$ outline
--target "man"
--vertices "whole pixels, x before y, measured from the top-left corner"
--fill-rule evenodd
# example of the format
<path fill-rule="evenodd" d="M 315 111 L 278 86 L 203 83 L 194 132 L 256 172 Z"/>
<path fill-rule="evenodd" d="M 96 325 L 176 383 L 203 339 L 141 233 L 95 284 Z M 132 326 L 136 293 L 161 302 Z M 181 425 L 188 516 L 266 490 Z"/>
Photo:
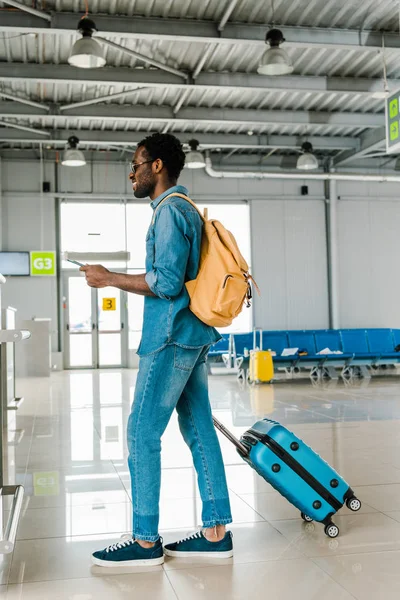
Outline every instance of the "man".
<path fill-rule="evenodd" d="M 199 265 L 202 230 L 202 220 L 195 208 L 184 199 L 170 194 L 188 194 L 187 189 L 176 184 L 186 159 L 181 144 L 173 135 L 156 133 L 140 142 L 134 155 L 130 177 L 136 199 L 150 197 L 154 215 L 146 237 L 146 273 L 139 275 L 113 273 L 99 265 L 81 267 L 91 287 L 113 286 L 125 291 L 145 296 L 143 332 L 138 352 L 140 360 L 134 398 L 127 431 L 133 507 L 133 536 L 93 554 L 93 563 L 109 567 L 163 564 L 164 554 L 177 557 L 212 555 L 221 559 L 233 555 L 231 534 L 224 526 L 232 521 L 226 480 L 220 447 L 213 424 L 209 402 L 207 372 L 205 362 L 210 345 L 221 339 L 218 331 L 200 321 L 189 309 L 189 297 L 184 283 L 196 278 Z M 161 474 L 161 437 L 175 408 L 178 413 L 180 430 L 192 453 L 202 500 L 203 529 L 190 537 L 165 546 L 164 553 L 158 530 Z"/>

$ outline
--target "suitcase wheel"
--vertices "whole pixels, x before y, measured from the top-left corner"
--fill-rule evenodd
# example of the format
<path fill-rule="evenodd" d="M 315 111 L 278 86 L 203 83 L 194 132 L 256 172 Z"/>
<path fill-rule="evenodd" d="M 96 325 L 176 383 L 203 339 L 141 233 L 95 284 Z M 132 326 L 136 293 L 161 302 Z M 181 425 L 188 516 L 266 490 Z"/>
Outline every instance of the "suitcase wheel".
<path fill-rule="evenodd" d="M 324 530 L 326 535 L 331 538 L 336 538 L 339 534 L 339 528 L 333 523 L 329 523 L 331 524 L 326 525 Z"/>
<path fill-rule="evenodd" d="M 301 518 L 306 522 L 312 522 L 313 520 L 313 519 L 306 515 L 302 512 L 301 514 Z"/>
<path fill-rule="evenodd" d="M 351 497 L 353 498 L 349 498 L 346 502 L 346 506 L 351 510 L 355 512 L 359 511 L 361 507 L 361 502 L 355 497 Z"/>

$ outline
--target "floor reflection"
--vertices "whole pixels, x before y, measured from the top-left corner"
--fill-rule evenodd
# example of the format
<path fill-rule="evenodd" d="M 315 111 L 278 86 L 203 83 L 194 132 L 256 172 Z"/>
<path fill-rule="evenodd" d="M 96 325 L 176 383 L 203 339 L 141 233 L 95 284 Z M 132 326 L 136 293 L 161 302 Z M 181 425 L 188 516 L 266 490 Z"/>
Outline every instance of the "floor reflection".
<path fill-rule="evenodd" d="M 210 376 L 210 394 L 214 414 L 238 436 L 260 419 L 267 417 L 281 422 L 297 433 L 348 479 L 363 502 L 361 514 L 351 515 L 344 509 L 340 517 L 343 536 L 336 548 L 328 546 L 318 525 L 313 532 L 305 529 L 295 510 L 264 481 L 245 465 L 231 444 L 224 438 L 220 437 L 231 497 L 237 553 L 231 566 L 258 563 L 262 573 L 273 573 L 267 569 L 268 561 L 304 561 L 304 568 L 314 568 L 319 575 L 325 570 L 336 573 L 341 582 L 352 576 L 369 578 L 372 572 L 363 569 L 365 552 L 396 551 L 400 546 L 400 415 L 397 380 L 393 378 L 346 381 L 295 381 L 261 385 L 240 384 L 234 376 Z M 111 369 L 106 371 L 77 371 L 54 373 L 49 380 L 18 381 L 18 394 L 25 396 L 25 402 L 8 423 L 8 445 L 5 452 L 5 476 L 8 481 L 22 483 L 26 490 L 15 553 L 0 564 L 1 583 L 53 582 L 100 577 L 90 569 L 90 553 L 131 530 L 132 520 L 131 496 L 125 435 L 136 377 L 136 371 Z M 199 525 L 201 505 L 190 453 L 183 441 L 174 415 L 163 437 L 161 507 L 161 529 L 166 540 L 181 537 Z M 172 573 L 177 590 L 184 590 L 182 597 L 191 597 L 192 590 L 172 561 L 165 564 L 165 570 Z M 346 562 L 336 572 L 337 556 L 357 551 L 356 570 Z M 318 557 L 323 571 L 306 557 Z M 187 574 L 196 565 L 186 564 L 180 567 Z M 4 498 L 4 519 L 10 502 Z M 204 566 L 204 576 L 208 582 L 208 568 Z"/>

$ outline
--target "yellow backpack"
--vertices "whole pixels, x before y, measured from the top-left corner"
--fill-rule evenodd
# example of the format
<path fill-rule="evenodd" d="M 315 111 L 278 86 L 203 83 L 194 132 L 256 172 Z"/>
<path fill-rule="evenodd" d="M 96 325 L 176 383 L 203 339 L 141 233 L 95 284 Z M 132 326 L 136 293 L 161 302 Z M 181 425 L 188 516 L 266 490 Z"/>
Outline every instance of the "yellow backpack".
<path fill-rule="evenodd" d="M 182 194 L 174 193 L 164 198 L 163 202 L 168 198 L 174 196 L 181 197 L 194 206 L 199 213 L 204 223 L 202 237 L 199 269 L 197 278 L 185 284 L 190 297 L 190 310 L 205 324 L 216 327 L 225 327 L 230 325 L 242 310 L 245 303 L 248 308 L 252 297 L 251 282 L 252 278 L 249 272 L 249 268 L 239 249 L 234 236 L 219 221 L 207 218 L 207 209 L 203 218 L 194 201 Z M 156 210 L 160 207 L 160 203 Z"/>

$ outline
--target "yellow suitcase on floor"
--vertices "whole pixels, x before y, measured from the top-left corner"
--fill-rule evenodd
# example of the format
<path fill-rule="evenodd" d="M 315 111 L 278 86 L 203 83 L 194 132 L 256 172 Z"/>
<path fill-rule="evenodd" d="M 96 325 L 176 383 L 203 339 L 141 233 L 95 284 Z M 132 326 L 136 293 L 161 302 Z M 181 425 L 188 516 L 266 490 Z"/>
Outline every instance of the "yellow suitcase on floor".
<path fill-rule="evenodd" d="M 259 329 L 260 337 L 260 343 L 258 347 L 256 344 L 256 330 L 254 330 L 254 349 L 250 351 L 249 366 L 249 381 L 259 383 L 267 383 L 273 380 L 274 374 L 273 358 L 271 352 L 262 350 L 262 331 Z"/>
<path fill-rule="evenodd" d="M 273 379 L 274 375 L 274 370 L 272 354 L 269 351 L 255 350 L 250 351 L 249 372 L 249 378 L 250 382 L 269 382 Z"/>

